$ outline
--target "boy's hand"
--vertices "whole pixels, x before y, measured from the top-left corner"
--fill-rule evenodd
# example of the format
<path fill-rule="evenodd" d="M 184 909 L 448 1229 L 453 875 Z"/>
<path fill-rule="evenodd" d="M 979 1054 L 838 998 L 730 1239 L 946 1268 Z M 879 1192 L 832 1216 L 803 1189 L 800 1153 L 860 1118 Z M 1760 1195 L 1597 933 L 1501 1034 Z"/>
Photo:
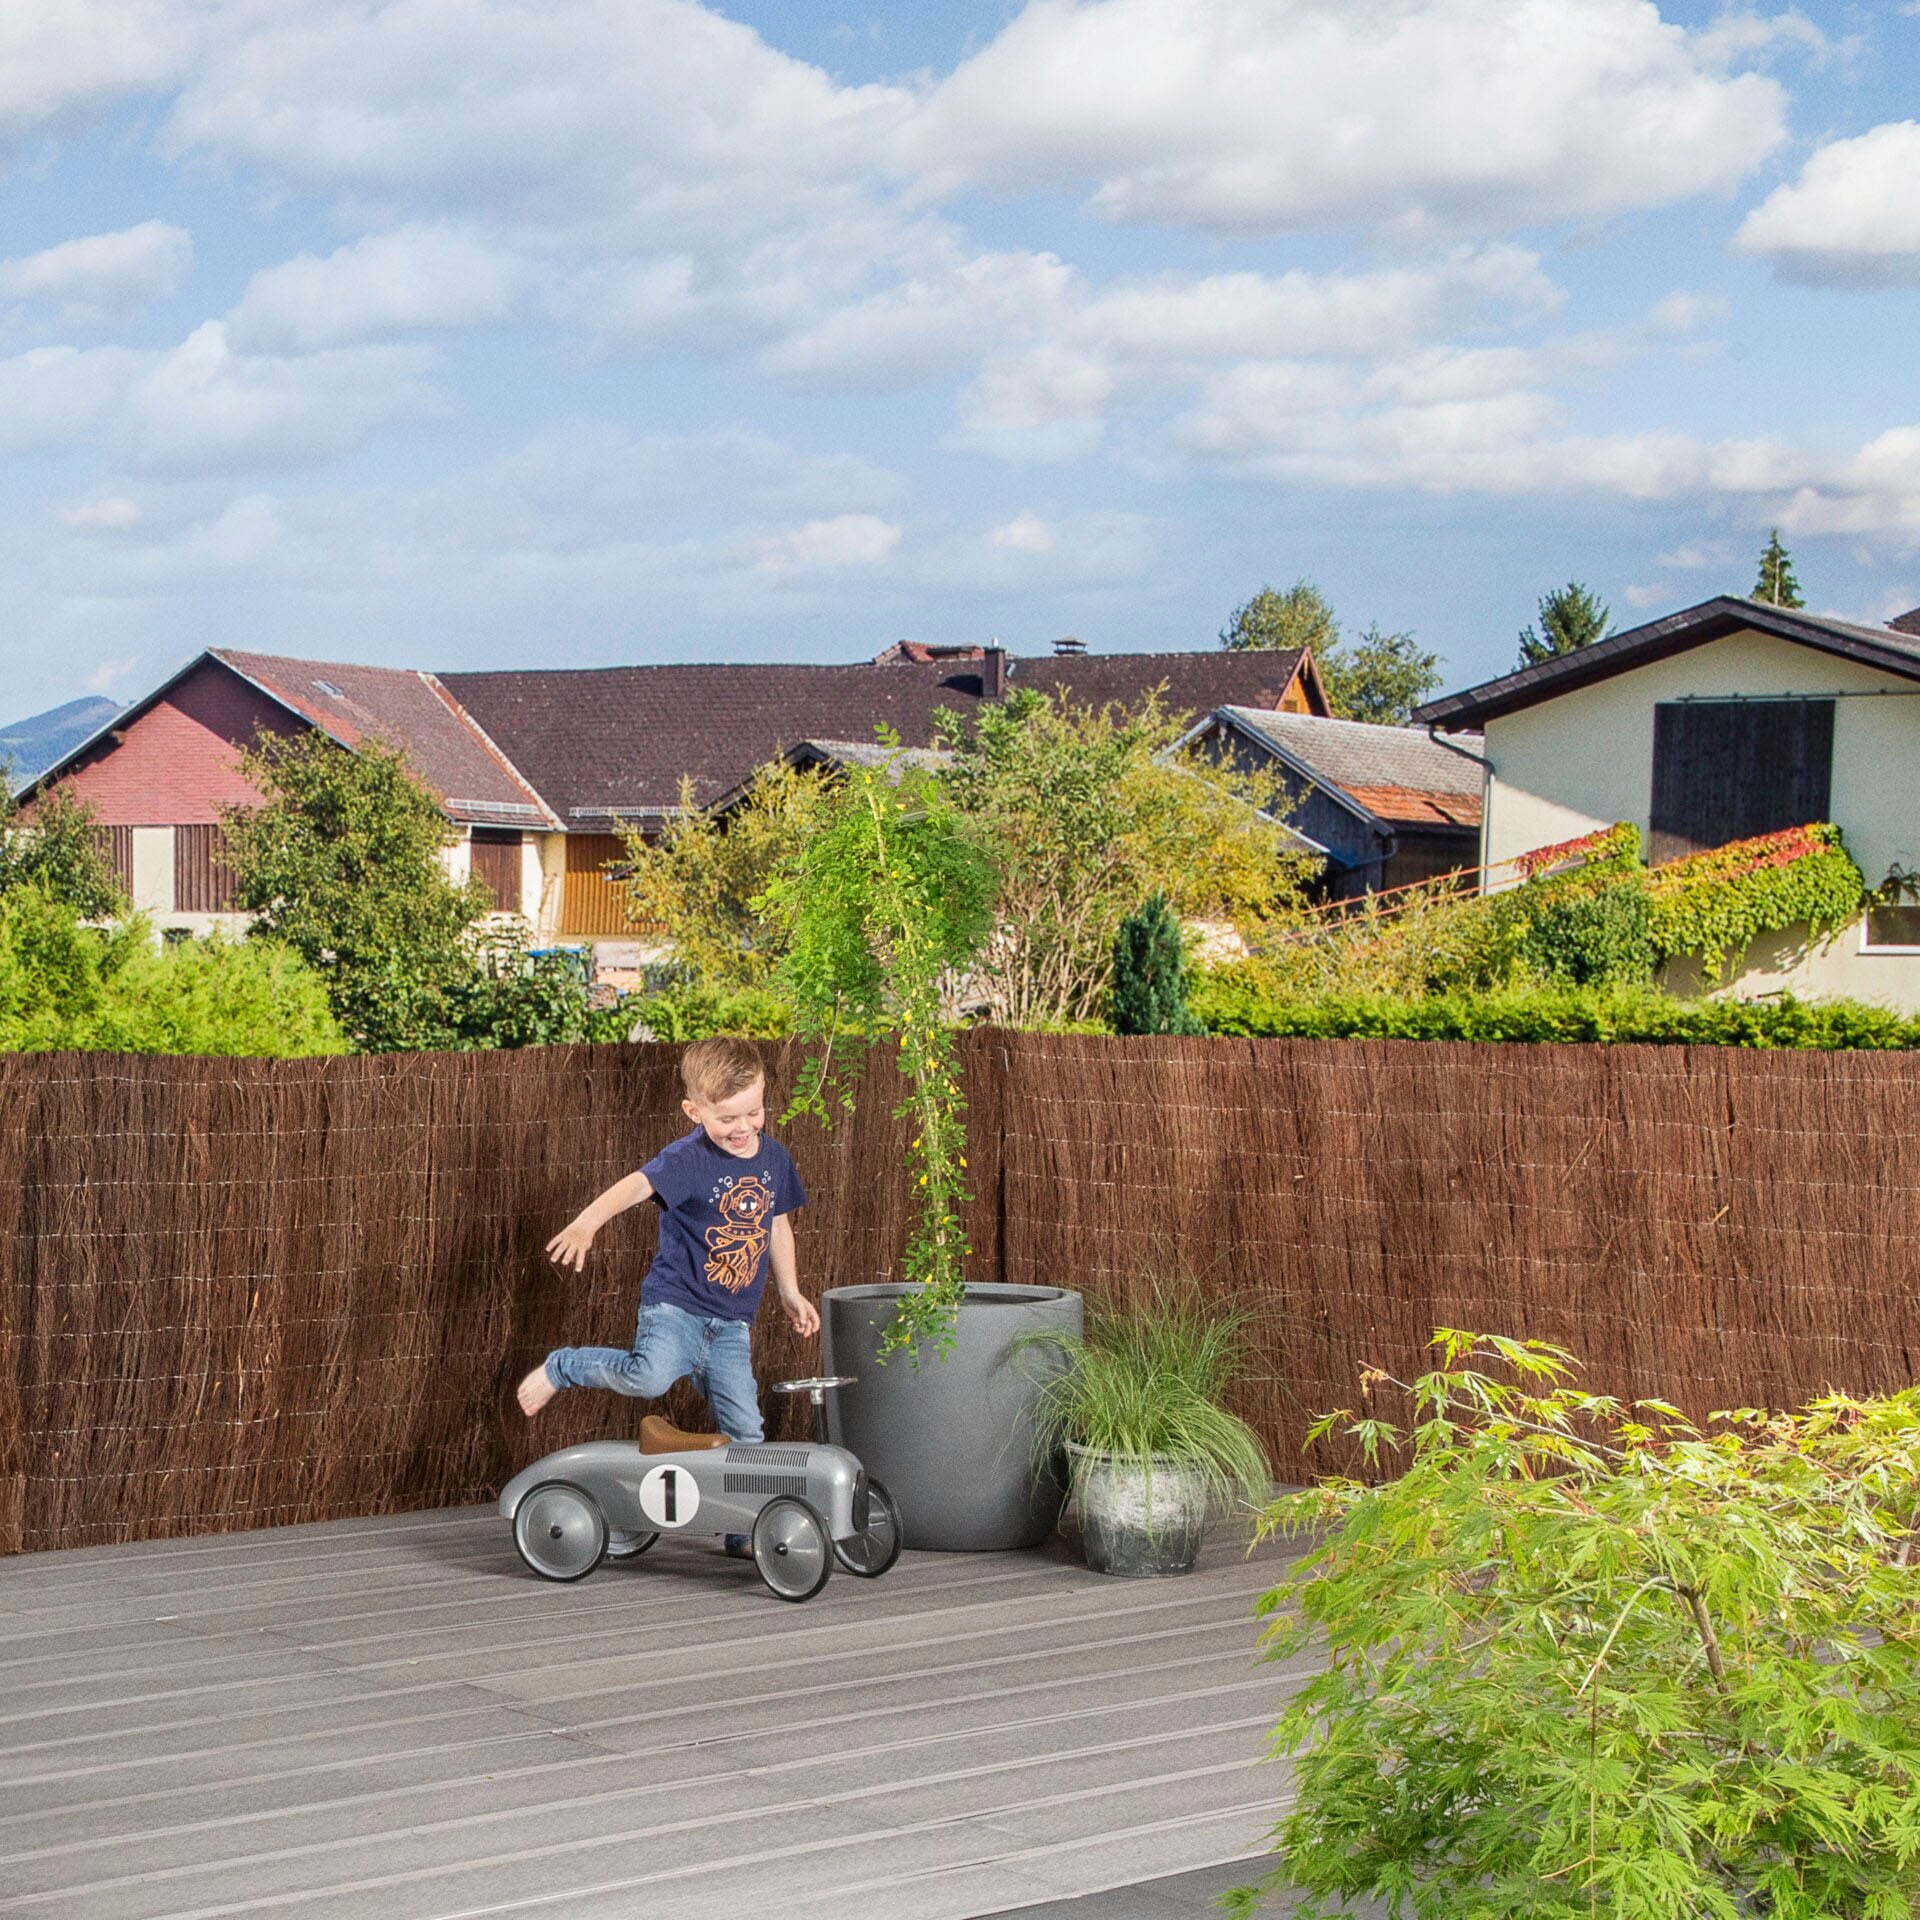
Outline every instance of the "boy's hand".
<path fill-rule="evenodd" d="M 549 1241 L 546 1250 L 551 1261 L 579 1272 L 583 1270 L 586 1255 L 596 1235 L 597 1227 L 577 1217 Z"/>
<path fill-rule="evenodd" d="M 803 1296 L 797 1294 L 791 1297 L 782 1293 L 781 1303 L 796 1332 L 803 1337 L 811 1337 L 819 1331 L 820 1317 L 814 1305 Z"/>

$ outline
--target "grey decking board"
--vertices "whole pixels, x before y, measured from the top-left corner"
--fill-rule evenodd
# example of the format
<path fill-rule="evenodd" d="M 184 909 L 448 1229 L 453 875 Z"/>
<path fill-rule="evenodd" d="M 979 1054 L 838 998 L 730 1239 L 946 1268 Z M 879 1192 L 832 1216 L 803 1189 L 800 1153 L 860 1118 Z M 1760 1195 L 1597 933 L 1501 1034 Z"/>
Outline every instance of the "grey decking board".
<path fill-rule="evenodd" d="M 1185 1582 L 1101 1581 L 1063 1555 L 909 1557 L 880 1584 L 840 1577 L 804 1609 L 771 1602 L 742 1567 L 683 1543 L 571 1589 L 545 1589 L 522 1574 L 490 1509 L 0 1561 L 0 1623 L 34 1608 L 44 1653 L 82 1655 L 70 1706 L 27 1724 L 52 1739 L 0 1735 L 0 1911 L 117 1920 L 234 1912 L 393 1920 L 514 1911 L 692 1920 L 769 1905 L 804 1888 L 861 1885 L 865 1920 L 945 1920 L 1100 1883 L 1122 1855 L 1145 1873 L 1228 1856 L 1221 1783 L 1278 1792 L 1277 1770 L 1249 1767 L 1295 1676 L 1259 1663 L 1252 1599 L 1278 1571 L 1271 1550 L 1249 1566 L 1230 1544 Z M 0 1708 L 67 1697 L 28 1643 L 0 1639 Z M 636 1809 L 673 1816 L 635 1865 Z M 116 1691 L 161 1696 L 142 1731 L 135 1709 L 101 1707 Z M 82 1844 L 48 1836 L 47 1821 L 63 1812 L 86 1820 Z M 1183 1807 L 1175 1821 L 1142 1821 L 1153 1804 Z M 89 1588 L 115 1617 L 88 1619 Z"/>

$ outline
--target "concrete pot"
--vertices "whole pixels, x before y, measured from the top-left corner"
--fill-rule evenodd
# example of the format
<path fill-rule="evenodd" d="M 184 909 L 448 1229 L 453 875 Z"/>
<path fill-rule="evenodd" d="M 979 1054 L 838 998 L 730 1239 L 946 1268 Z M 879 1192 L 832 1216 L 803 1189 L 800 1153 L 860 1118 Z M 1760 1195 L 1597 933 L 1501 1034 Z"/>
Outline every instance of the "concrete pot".
<path fill-rule="evenodd" d="M 852 1451 L 898 1502 L 906 1546 L 915 1550 L 988 1551 L 1035 1547 L 1054 1530 L 1064 1491 L 1057 1477 L 1034 1468 L 1032 1410 L 1039 1380 L 1067 1363 L 1062 1355 L 1040 1348 L 1012 1358 L 1013 1342 L 1029 1330 L 1056 1329 L 1078 1337 L 1082 1328 L 1082 1296 L 1064 1289 L 990 1284 L 970 1287 L 960 1305 L 954 1348 L 945 1358 L 897 1352 L 880 1364 L 880 1342 L 906 1287 L 881 1284 L 827 1290 L 820 1303 L 824 1371 L 856 1376 L 856 1384 L 828 1395 L 828 1432 L 833 1442 Z"/>
<path fill-rule="evenodd" d="M 1139 1459 L 1123 1458 L 1070 1443 L 1067 1448 L 1087 1565 L 1094 1571 L 1122 1578 L 1191 1573 L 1197 1561 L 1208 1510 L 1208 1489 L 1200 1475 L 1156 1455 L 1150 1474 Z"/>

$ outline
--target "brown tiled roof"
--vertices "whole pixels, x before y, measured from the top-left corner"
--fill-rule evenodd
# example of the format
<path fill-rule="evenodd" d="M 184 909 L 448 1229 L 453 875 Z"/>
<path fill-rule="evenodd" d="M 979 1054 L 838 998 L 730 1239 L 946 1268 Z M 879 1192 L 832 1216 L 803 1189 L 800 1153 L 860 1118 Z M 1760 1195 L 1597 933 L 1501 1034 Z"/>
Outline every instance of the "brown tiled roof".
<path fill-rule="evenodd" d="M 1479 826 L 1484 806 L 1480 794 L 1434 793 L 1401 787 L 1347 785 L 1343 790 L 1376 818 L 1403 824 Z"/>
<path fill-rule="evenodd" d="M 569 826 L 615 811 L 638 815 L 676 805 L 682 775 L 692 776 L 696 801 L 706 805 L 737 786 L 755 767 L 805 739 L 871 740 L 877 723 L 888 723 L 908 747 L 930 745 L 934 712 L 942 706 L 970 713 L 986 696 L 983 660 L 895 659 L 841 666 L 675 665 L 450 673 L 439 678 Z M 1014 657 L 1007 659 L 1007 689 L 1030 688 L 1089 704 L 1134 703 L 1163 683 L 1169 710 L 1199 714 L 1227 703 L 1262 708 L 1278 703 L 1300 668 L 1299 652 L 1221 652 Z"/>
<path fill-rule="evenodd" d="M 532 827 L 549 823 L 550 816 L 507 757 L 430 675 L 410 670 L 302 660 L 228 649 L 213 649 L 213 656 L 349 748 L 370 737 L 403 750 L 416 773 L 439 795 L 450 816 L 469 823 Z"/>

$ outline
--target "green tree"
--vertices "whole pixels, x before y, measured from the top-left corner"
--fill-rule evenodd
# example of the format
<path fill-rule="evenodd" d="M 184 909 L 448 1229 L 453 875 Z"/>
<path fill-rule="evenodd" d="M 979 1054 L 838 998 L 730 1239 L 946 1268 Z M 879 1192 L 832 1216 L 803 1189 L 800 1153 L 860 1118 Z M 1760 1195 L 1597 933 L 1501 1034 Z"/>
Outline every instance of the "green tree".
<path fill-rule="evenodd" d="M 1330 1414 L 1311 1431 L 1355 1446 L 1379 1486 L 1339 1477 L 1279 1505 L 1272 1521 L 1312 1545 L 1262 1607 L 1274 1617 L 1267 1651 L 1317 1667 L 1280 1722 L 1274 1746 L 1295 1765 L 1296 1801 L 1274 1833 L 1284 1858 L 1275 1882 L 1307 1891 L 1302 1920 L 1377 1898 L 1425 1920 L 1736 1920 L 1853 1920 L 1911 1914 L 1920 1836 L 1920 1587 L 1920 1388 L 1862 1401 L 1831 1393 L 1796 1413 L 1717 1413 L 1703 1432 L 1656 1399 L 1625 1404 L 1570 1383 L 1570 1356 L 1549 1346 L 1442 1330 L 1435 1367 L 1410 1384 L 1370 1369 L 1365 1414 Z M 1390 1396 L 1405 1401 L 1411 1429 L 1389 1424 Z"/>
<path fill-rule="evenodd" d="M 1419 649 L 1410 633 L 1384 633 L 1374 624 L 1355 641 L 1341 640 L 1317 656 L 1321 676 L 1335 717 L 1386 725 L 1403 725 L 1428 693 L 1442 682 L 1437 654 Z"/>
<path fill-rule="evenodd" d="M 481 883 L 452 881 L 442 855 L 456 837 L 434 796 L 412 775 L 401 755 L 374 741 L 349 752 L 316 731 L 291 738 L 265 736 L 243 759 L 248 778 L 264 797 L 260 807 L 232 809 L 225 818 L 239 904 L 254 913 L 253 935 L 289 946 L 323 979 L 337 1021 L 360 1051 L 509 1046 L 582 1038 L 587 1030 L 584 981 L 563 955 L 534 960 L 524 934 L 481 929 L 491 900 Z"/>
<path fill-rule="evenodd" d="M 631 830 L 626 836 L 628 871 L 625 888 L 627 910 L 634 921 L 670 929 L 678 972 L 684 981 L 700 989 L 731 990 L 765 987 L 781 959 L 781 929 L 758 905 L 782 859 L 818 825 L 832 780 L 819 770 L 797 770 L 775 761 L 757 770 L 744 798 L 723 817 L 696 805 L 691 779 L 681 781 L 680 809 L 654 842 Z"/>
<path fill-rule="evenodd" d="M 1205 1031 L 1188 1010 L 1185 962 L 1181 930 L 1163 892 L 1156 890 L 1120 924 L 1114 951 L 1110 1022 L 1116 1033 L 1134 1035 L 1157 1034 L 1190 1035 Z"/>
<path fill-rule="evenodd" d="M 1610 630 L 1610 609 L 1583 582 L 1571 581 L 1562 587 L 1551 590 L 1538 599 L 1538 628 L 1531 624 L 1519 633 L 1519 669 L 1578 650 L 1607 637 Z"/>
<path fill-rule="evenodd" d="M 1318 657 L 1338 644 L 1339 628 L 1332 608 L 1317 586 L 1303 577 L 1283 594 L 1266 585 L 1247 602 L 1235 610 L 1219 637 L 1223 648 L 1233 650 L 1309 649 Z"/>
<path fill-rule="evenodd" d="M 1294 849 L 1279 818 L 1287 804 L 1278 775 L 1245 775 L 1173 754 L 1186 723 L 1149 700 L 1133 713 L 1057 704 L 1034 692 L 1019 692 L 963 721 L 953 713 L 939 716 L 939 736 L 952 757 L 939 782 L 999 871 L 997 930 L 969 969 L 971 986 L 1007 1024 L 1045 1027 L 1097 1021 L 1108 1011 L 1114 944 L 1120 922 L 1156 887 L 1183 918 L 1228 921 L 1253 936 L 1299 907 L 1311 868 Z"/>
<path fill-rule="evenodd" d="M 1788 608 L 1801 608 L 1804 604 L 1787 547 L 1781 541 L 1778 528 L 1773 528 L 1760 559 L 1758 577 L 1750 597 L 1765 603 Z"/>
<path fill-rule="evenodd" d="M 22 886 L 39 886 L 53 898 L 71 906 L 83 919 L 105 920 L 125 913 L 128 903 L 106 850 L 104 832 L 93 809 L 65 788 L 56 785 L 39 797 L 25 816 L 20 812 L 4 787 L 0 785 L 0 896 Z"/>

